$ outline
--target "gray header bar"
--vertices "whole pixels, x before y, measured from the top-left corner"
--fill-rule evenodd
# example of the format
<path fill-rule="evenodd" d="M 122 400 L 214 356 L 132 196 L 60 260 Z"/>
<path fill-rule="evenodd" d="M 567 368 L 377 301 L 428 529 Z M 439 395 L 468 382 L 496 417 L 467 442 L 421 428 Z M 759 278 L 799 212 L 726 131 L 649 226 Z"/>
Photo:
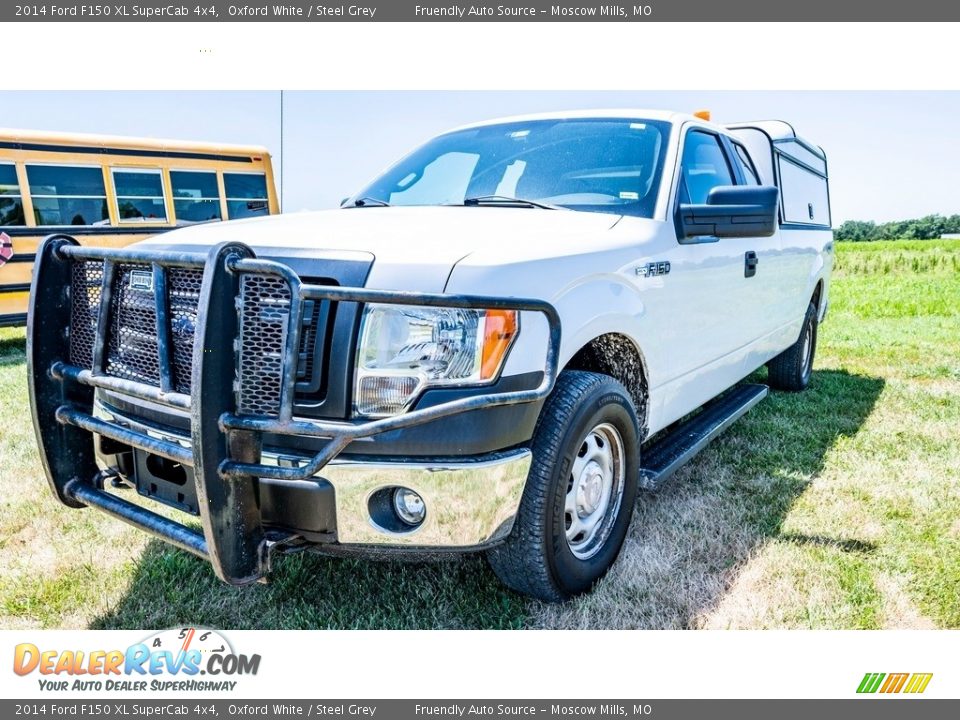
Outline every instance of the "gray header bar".
<path fill-rule="evenodd" d="M 812 718 L 843 718 L 849 720 L 939 720 L 960 714 L 960 700 L 927 699 L 903 697 L 838 700 L 478 700 L 261 700 L 185 698 L 124 700 L 107 696 L 91 698 L 79 691 L 71 700 L 0 700 L 0 715 L 9 718 L 28 716 L 42 718 L 109 718 L 115 720 L 119 717 L 178 718 L 214 717 L 218 720 L 301 720 L 305 718 L 320 720 L 479 720 L 578 720 L 591 717 L 626 720 L 808 720 Z"/>
<path fill-rule="evenodd" d="M 762 0 L 643 0 L 637 2 L 595 2 L 588 0 L 505 0 L 487 4 L 416 0 L 369 0 L 352 4 L 309 2 L 304 1 L 233 3 L 216 0 L 193 0 L 181 2 L 81 2 L 67 2 L 0 5 L 0 22 L 265 22 L 547 22 L 593 21 L 598 22 L 676 22 L 681 21 L 740 22 L 763 21 L 847 21 L 940 22 L 960 20 L 960 3 L 937 0 L 912 0 L 908 2 L 893 0 L 805 0 L 801 2 L 773 2 Z"/>

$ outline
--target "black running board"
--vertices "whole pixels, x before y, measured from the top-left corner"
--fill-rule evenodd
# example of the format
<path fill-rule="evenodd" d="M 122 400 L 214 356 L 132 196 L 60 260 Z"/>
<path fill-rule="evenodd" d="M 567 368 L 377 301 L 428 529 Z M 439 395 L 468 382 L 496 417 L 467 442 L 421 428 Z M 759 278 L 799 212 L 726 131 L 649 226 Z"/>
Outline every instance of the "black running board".
<path fill-rule="evenodd" d="M 710 442 L 753 407 L 769 393 L 766 385 L 749 384 L 737 387 L 722 397 L 707 404 L 698 414 L 680 424 L 666 436 L 644 449 L 641 454 L 640 487 L 649 491 L 656 491 L 678 470 L 700 452 Z"/>

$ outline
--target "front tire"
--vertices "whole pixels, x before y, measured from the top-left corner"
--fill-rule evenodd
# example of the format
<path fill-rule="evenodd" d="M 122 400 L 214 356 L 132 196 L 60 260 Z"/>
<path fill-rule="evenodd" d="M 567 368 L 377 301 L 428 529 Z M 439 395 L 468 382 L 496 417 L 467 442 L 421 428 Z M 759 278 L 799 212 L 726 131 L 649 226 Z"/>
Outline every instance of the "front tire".
<path fill-rule="evenodd" d="M 564 371 L 542 410 L 532 442 L 533 460 L 511 536 L 501 545 L 491 550 L 487 556 L 494 571 L 503 582 L 516 591 L 549 602 L 559 602 L 586 591 L 606 573 L 618 555 L 627 532 L 636 497 L 639 474 L 639 434 L 636 413 L 630 396 L 620 383 L 606 375 L 580 371 Z"/>
<path fill-rule="evenodd" d="M 799 338 L 793 345 L 768 363 L 768 384 L 775 389 L 796 392 L 806 389 L 810 382 L 816 349 L 818 324 L 816 306 L 811 302 L 807 309 Z"/>

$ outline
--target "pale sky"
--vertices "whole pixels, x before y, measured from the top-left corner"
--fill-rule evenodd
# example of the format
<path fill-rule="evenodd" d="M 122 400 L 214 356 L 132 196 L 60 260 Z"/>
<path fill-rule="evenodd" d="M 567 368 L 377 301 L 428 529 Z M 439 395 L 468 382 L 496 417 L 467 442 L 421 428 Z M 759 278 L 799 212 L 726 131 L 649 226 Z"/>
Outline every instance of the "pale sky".
<path fill-rule="evenodd" d="M 0 92 L 0 126 L 262 144 L 272 152 L 279 184 L 282 177 L 284 211 L 335 207 L 386 166 L 433 135 L 460 124 L 506 115 L 555 110 L 626 107 L 683 110 L 710 109 L 718 122 L 779 118 L 791 122 L 801 136 L 825 148 L 829 161 L 834 225 L 848 219 L 884 221 L 933 214 L 960 214 L 960 137 L 956 130 L 960 109 L 960 92 L 717 92 L 468 91 L 464 92 L 283 92 L 283 130 L 281 143 L 281 94 L 277 92 Z"/>

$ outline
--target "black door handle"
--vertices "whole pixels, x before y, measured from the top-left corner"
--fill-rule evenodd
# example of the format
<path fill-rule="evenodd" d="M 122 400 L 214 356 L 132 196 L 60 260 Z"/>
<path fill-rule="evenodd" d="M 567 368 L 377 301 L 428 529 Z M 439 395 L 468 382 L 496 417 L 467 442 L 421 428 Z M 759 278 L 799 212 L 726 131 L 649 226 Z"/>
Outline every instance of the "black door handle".
<path fill-rule="evenodd" d="M 745 258 L 744 277 L 748 278 L 753 277 L 756 273 L 759 260 L 755 251 L 747 251 L 745 254 Z"/>

